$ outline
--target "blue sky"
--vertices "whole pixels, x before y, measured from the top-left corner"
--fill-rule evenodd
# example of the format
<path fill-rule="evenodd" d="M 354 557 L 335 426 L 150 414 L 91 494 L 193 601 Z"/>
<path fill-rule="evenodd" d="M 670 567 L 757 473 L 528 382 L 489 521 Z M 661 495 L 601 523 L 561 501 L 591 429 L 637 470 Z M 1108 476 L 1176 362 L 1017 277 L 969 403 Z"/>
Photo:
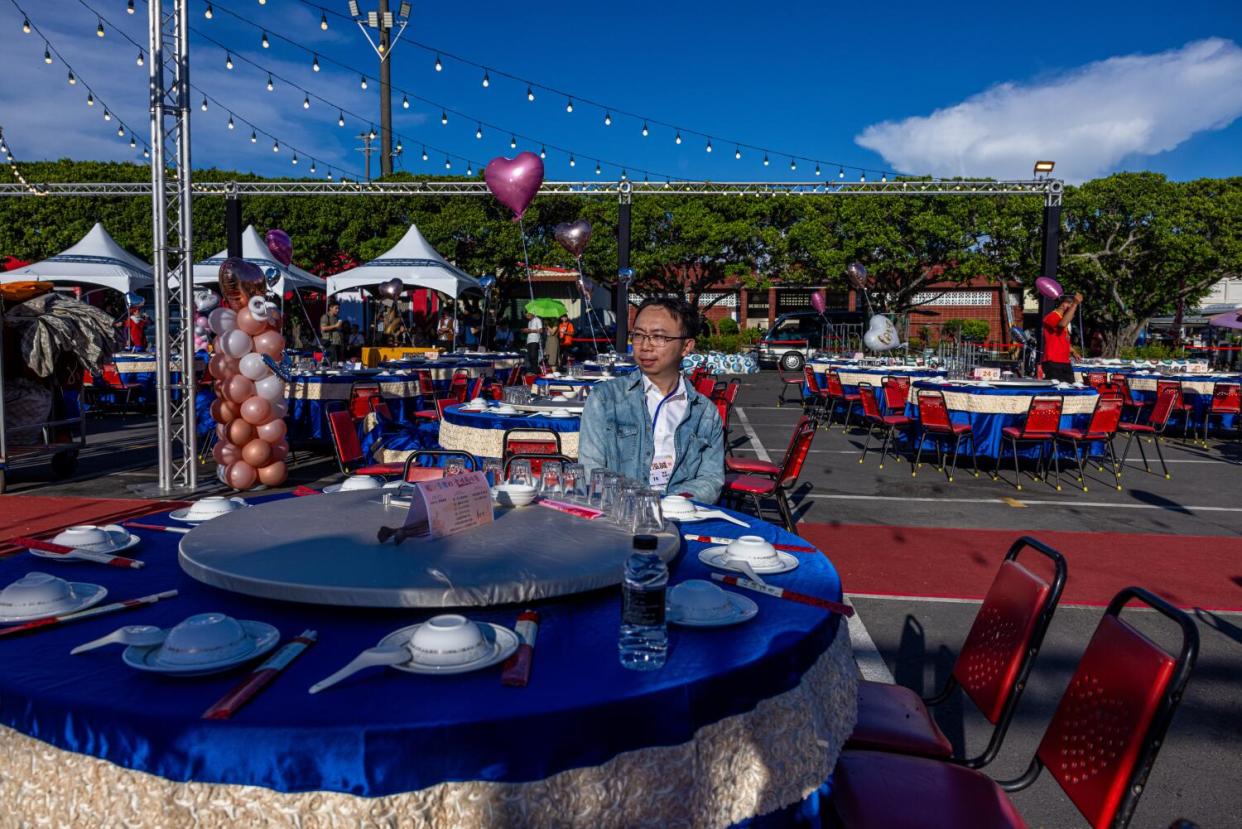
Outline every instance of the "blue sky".
<path fill-rule="evenodd" d="M 1075 182 L 1122 169 L 1160 171 L 1174 178 L 1242 175 L 1242 2 L 1207 2 L 925 3 L 872 4 L 697 2 L 572 3 L 552 0 L 523 8 L 506 2 L 415 5 L 407 39 L 394 51 L 394 84 L 432 101 L 403 109 L 395 92 L 394 122 L 405 146 L 402 168 L 444 176 L 446 152 L 457 175 L 498 155 L 512 155 L 510 133 L 520 133 L 518 150 L 548 147 L 548 179 L 595 179 L 595 162 L 602 160 L 601 180 L 620 175 L 735 180 L 813 180 L 817 161 L 823 176 L 877 176 L 883 171 L 1025 178 L 1035 157 L 1056 158 L 1060 174 Z M 191 0 L 193 83 L 218 102 L 193 112 L 194 166 L 231 168 L 271 175 L 308 174 L 312 157 L 322 178 L 331 165 L 353 177 L 363 166 L 354 135 L 378 122 L 378 85 L 330 63 L 329 58 L 377 75 L 375 56 L 354 24 L 329 14 L 329 30 L 319 28 L 320 11 L 296 0 L 223 0 L 205 20 L 206 0 Z M 136 49 L 116 29 L 145 44 L 145 2 L 131 17 L 120 0 L 17 0 L 80 77 L 71 87 L 61 60 L 45 65 L 41 37 L 21 34 L 22 16 L 9 0 L 0 0 L 5 59 L 0 74 L 0 125 L 17 161 L 46 158 L 141 159 L 102 117 L 102 105 L 86 106 L 87 87 L 145 141 L 146 70 L 135 66 Z M 481 87 L 482 69 L 443 56 L 443 72 L 433 70 L 437 47 L 492 68 L 489 88 Z M 566 113 L 566 97 L 536 87 L 530 103 L 524 81 L 504 79 L 502 71 L 574 94 L 574 113 Z M 586 104 L 583 97 L 651 119 L 649 136 L 641 136 L 643 119 L 613 113 L 613 125 L 604 127 L 605 109 Z M 321 72 L 311 70 L 312 54 L 276 37 L 281 34 L 320 54 Z M 271 48 L 261 48 L 261 29 L 232 18 L 226 8 L 267 29 Z M 762 165 L 763 150 L 744 147 L 738 161 L 734 141 L 767 148 L 771 165 Z M 225 69 L 225 52 L 203 34 L 231 48 L 235 69 Z M 460 112 L 442 126 L 440 104 Z M 98 39 L 96 11 L 110 21 Z M 295 84 L 313 92 L 309 110 Z M 346 110 L 346 129 L 337 127 L 338 107 Z M 344 14 L 346 3 L 317 0 Z M 270 93 L 265 68 L 278 76 Z M 247 121 L 261 132 L 253 145 Z"/>

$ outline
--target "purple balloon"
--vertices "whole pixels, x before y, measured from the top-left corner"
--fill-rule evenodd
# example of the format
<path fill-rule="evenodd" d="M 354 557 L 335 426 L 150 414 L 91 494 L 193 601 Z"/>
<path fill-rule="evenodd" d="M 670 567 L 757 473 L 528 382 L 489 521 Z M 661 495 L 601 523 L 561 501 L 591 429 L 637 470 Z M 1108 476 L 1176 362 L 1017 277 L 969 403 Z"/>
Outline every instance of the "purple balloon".
<path fill-rule="evenodd" d="M 283 229 L 269 229 L 265 235 L 265 241 L 270 251 L 276 260 L 286 267 L 290 265 L 292 257 L 292 243 L 288 234 Z"/>
<path fill-rule="evenodd" d="M 577 257 L 581 256 L 590 240 L 592 231 L 592 225 L 584 219 L 579 219 L 571 223 L 560 223 L 554 226 L 554 236 L 557 242 L 568 252 Z"/>
<path fill-rule="evenodd" d="M 1038 277 L 1035 282 L 1035 286 L 1038 292 L 1044 296 L 1051 299 L 1055 299 L 1063 295 L 1063 290 L 1060 284 L 1056 280 L 1049 277 Z"/>
<path fill-rule="evenodd" d="M 484 179 L 488 188 L 499 201 L 513 211 L 515 221 L 520 219 L 538 191 L 544 178 L 544 165 L 539 155 L 527 151 L 519 154 L 514 158 L 498 157 L 491 160 L 484 169 Z"/>
<path fill-rule="evenodd" d="M 810 303 L 815 311 L 821 314 L 825 313 L 826 307 L 824 292 L 816 291 L 810 295 Z"/>

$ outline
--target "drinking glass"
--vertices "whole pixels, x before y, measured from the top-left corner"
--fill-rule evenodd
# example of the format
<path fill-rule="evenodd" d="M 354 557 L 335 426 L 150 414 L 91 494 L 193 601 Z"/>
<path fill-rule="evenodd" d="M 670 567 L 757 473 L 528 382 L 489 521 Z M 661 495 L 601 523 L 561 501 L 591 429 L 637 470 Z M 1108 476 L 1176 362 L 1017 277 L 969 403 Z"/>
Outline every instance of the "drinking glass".
<path fill-rule="evenodd" d="M 508 469 L 508 483 L 515 484 L 530 485 L 534 485 L 534 481 L 532 473 L 530 461 L 526 459 L 518 459 L 510 462 Z"/>
<path fill-rule="evenodd" d="M 635 503 L 631 528 L 633 535 L 660 533 L 664 527 L 664 522 L 661 506 L 661 494 L 656 490 L 647 488 L 638 490 L 635 497 Z"/>
<path fill-rule="evenodd" d="M 583 465 L 578 463 L 564 464 L 562 475 L 562 483 L 565 495 L 569 500 L 580 503 L 588 503 L 588 484 Z"/>
<path fill-rule="evenodd" d="M 444 474 L 446 477 L 455 475 L 464 474 L 466 471 L 466 466 L 465 459 L 457 457 L 450 457 L 445 461 Z"/>
<path fill-rule="evenodd" d="M 502 481 L 503 469 L 500 459 L 494 458 L 484 458 L 482 465 L 482 471 L 487 479 L 489 487 L 494 487 Z"/>
<path fill-rule="evenodd" d="M 544 461 L 541 470 L 541 494 L 547 496 L 559 496 L 563 491 L 562 481 L 563 471 L 561 461 Z"/>
<path fill-rule="evenodd" d="M 631 479 L 623 478 L 618 483 L 618 493 L 609 515 L 609 520 L 618 526 L 627 529 L 632 525 L 637 493 L 640 489 L 639 485 Z"/>
<path fill-rule="evenodd" d="M 589 484 L 588 497 L 586 503 L 591 506 L 598 506 L 605 482 L 610 473 L 606 468 L 600 467 L 596 467 L 591 471 Z"/>
<path fill-rule="evenodd" d="M 595 506 L 603 512 L 605 516 L 611 516 L 618 498 L 619 492 L 620 476 L 610 472 L 605 472 L 599 492 L 599 502 Z"/>

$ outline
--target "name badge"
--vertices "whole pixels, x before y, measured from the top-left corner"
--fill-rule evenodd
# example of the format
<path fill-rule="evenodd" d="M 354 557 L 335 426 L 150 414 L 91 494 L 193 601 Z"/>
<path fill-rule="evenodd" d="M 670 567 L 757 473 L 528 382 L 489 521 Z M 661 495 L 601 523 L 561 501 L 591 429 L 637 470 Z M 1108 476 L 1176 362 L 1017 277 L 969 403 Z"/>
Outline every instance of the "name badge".
<path fill-rule="evenodd" d="M 674 458 L 670 456 L 658 456 L 654 458 L 649 471 L 649 483 L 652 488 L 662 490 L 666 488 L 671 478 L 674 462 Z"/>

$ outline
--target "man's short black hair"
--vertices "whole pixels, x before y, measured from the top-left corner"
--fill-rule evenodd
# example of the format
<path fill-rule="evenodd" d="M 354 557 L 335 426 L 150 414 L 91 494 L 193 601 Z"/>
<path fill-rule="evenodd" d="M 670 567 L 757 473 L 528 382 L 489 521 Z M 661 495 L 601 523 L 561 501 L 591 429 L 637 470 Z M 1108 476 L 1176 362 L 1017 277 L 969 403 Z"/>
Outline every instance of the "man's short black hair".
<path fill-rule="evenodd" d="M 340 308 L 340 302 L 335 299 L 330 299 L 327 304 L 328 308 L 336 307 Z"/>
<path fill-rule="evenodd" d="M 682 336 L 689 338 L 696 338 L 702 328 L 701 317 L 696 307 L 686 300 L 679 297 L 656 296 L 645 299 L 640 305 L 638 309 L 639 314 L 648 307 L 656 307 L 664 309 L 681 324 L 683 331 Z"/>

